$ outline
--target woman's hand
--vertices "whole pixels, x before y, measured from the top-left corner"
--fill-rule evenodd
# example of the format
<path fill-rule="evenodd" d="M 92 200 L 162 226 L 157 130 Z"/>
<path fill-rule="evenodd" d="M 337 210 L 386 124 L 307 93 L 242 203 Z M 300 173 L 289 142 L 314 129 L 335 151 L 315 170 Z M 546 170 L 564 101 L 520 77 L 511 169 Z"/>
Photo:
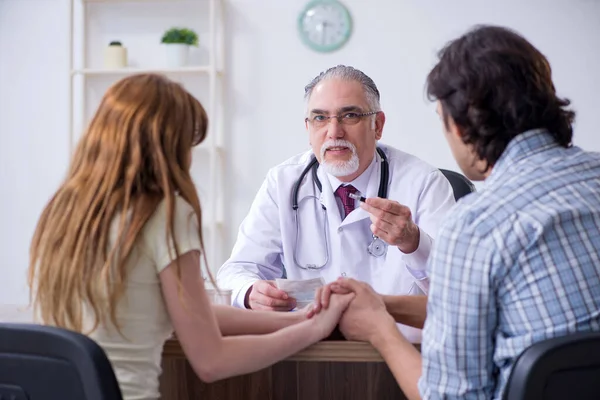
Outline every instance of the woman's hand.
<path fill-rule="evenodd" d="M 327 309 L 323 309 L 317 314 L 312 313 L 313 321 L 321 331 L 321 337 L 325 338 L 330 335 L 338 323 L 342 315 L 349 305 L 355 296 L 353 292 L 346 294 L 332 294 L 329 299 Z"/>
<path fill-rule="evenodd" d="M 300 322 L 303 320 L 308 319 L 315 315 L 314 308 L 315 307 L 314 303 L 311 303 L 298 310 L 293 314 L 297 314 Z"/>
<path fill-rule="evenodd" d="M 327 309 L 330 303 L 331 294 L 335 293 L 341 295 L 350 293 L 350 291 L 342 287 L 335 281 L 328 284 L 318 288 L 315 293 L 315 297 L 313 302 L 310 306 L 311 308 L 307 310 L 307 318 L 310 318 L 324 309 Z"/>

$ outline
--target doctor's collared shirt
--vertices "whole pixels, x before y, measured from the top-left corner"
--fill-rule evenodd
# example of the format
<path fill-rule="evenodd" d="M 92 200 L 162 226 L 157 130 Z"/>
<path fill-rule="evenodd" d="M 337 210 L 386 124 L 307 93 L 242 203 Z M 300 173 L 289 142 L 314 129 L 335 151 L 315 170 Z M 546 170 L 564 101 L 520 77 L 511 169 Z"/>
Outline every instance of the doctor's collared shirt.
<path fill-rule="evenodd" d="M 545 131 L 530 131 L 517 136 L 508 146 L 480 191 L 459 202 L 453 214 L 442 224 L 432 251 L 428 269 L 431 282 L 428 303 L 428 314 L 423 333 L 423 374 L 418 384 L 423 399 L 500 399 L 515 359 L 530 345 L 544 339 L 581 331 L 600 331 L 600 154 L 584 152 L 578 147 L 562 148 Z"/>

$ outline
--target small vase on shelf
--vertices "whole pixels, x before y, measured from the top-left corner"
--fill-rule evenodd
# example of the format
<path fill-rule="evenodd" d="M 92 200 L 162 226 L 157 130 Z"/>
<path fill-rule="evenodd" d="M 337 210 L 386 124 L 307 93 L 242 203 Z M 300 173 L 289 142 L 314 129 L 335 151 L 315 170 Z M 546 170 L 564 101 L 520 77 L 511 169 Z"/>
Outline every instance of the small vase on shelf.
<path fill-rule="evenodd" d="M 104 55 L 104 67 L 108 69 L 116 69 L 125 68 L 127 65 L 127 49 L 122 46 L 121 42 L 115 41 L 110 42 L 109 46 L 105 48 Z"/>

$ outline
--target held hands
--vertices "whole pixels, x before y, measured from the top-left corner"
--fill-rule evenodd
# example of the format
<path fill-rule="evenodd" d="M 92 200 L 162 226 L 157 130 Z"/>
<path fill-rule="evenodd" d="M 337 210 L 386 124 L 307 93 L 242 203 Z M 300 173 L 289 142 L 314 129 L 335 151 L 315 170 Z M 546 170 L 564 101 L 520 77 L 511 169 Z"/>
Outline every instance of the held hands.
<path fill-rule="evenodd" d="M 340 329 L 346 338 L 350 340 L 369 341 L 370 343 L 382 327 L 381 324 L 386 324 L 395 325 L 393 318 L 388 312 L 381 296 L 374 291 L 371 286 L 366 283 L 347 278 L 339 278 L 338 280 L 318 289 L 315 296 L 314 309 L 308 314 L 310 316 L 328 309 L 331 305 L 331 299 L 337 295 L 346 295 L 352 292 L 355 296 L 339 321 Z"/>
<path fill-rule="evenodd" d="M 347 293 L 345 294 L 333 294 L 330 298 L 327 309 L 323 309 L 317 314 L 311 313 L 307 313 L 307 318 L 312 318 L 319 330 L 319 335 L 320 339 L 323 339 L 330 335 L 340 320 L 343 313 L 347 310 L 348 306 L 355 297 L 354 293 Z"/>
<path fill-rule="evenodd" d="M 359 206 L 370 214 L 371 223 L 371 231 L 377 236 L 390 245 L 395 245 L 405 254 L 412 253 L 418 249 L 420 235 L 418 226 L 413 222 L 411 212 L 409 208 L 397 202 L 392 200 L 374 197 L 366 199 L 366 203 L 361 202 Z"/>
<path fill-rule="evenodd" d="M 288 297 L 287 293 L 277 288 L 275 282 L 271 281 L 260 280 L 255 282 L 246 294 L 245 303 L 246 308 L 258 310 L 290 311 L 296 307 L 296 299 Z"/>

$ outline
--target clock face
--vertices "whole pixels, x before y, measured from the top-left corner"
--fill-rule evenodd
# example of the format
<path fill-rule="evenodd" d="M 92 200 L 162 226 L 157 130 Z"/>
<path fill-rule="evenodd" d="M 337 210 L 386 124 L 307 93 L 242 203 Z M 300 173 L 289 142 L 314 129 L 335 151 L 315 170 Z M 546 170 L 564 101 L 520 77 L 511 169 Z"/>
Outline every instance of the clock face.
<path fill-rule="evenodd" d="M 344 5 L 335 0 L 317 0 L 308 4 L 300 14 L 298 21 L 298 25 L 299 33 L 304 43 L 314 50 L 321 52 L 328 52 L 336 50 L 343 46 L 349 39 L 352 29 L 352 22 L 350 14 Z"/>

